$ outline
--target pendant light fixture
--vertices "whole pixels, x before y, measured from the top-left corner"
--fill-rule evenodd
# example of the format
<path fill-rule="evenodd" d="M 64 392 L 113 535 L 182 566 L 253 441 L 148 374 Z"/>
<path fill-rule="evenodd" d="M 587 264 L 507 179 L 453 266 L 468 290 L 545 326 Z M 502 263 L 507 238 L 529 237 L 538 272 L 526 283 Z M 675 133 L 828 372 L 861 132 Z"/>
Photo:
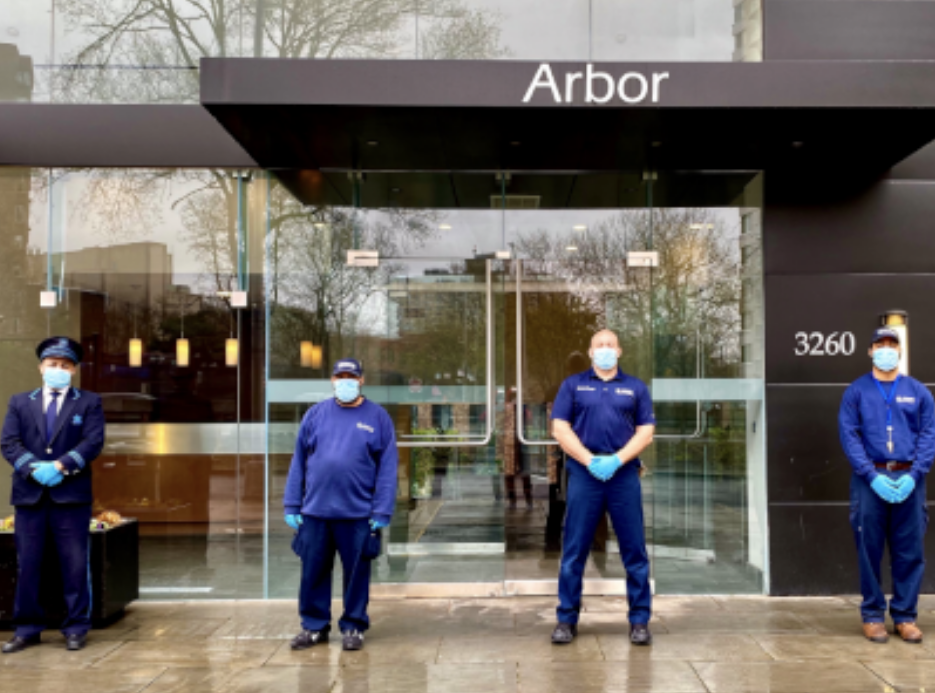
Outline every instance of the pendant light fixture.
<path fill-rule="evenodd" d="M 185 306 L 182 302 L 180 316 L 181 321 L 180 336 L 176 341 L 176 363 L 177 367 L 188 367 L 190 364 L 190 349 L 189 340 L 184 337 L 184 324 Z"/>
<path fill-rule="evenodd" d="M 133 332 L 134 336 L 129 342 L 129 367 L 140 367 L 142 364 L 142 340 L 137 337 L 137 330 L 136 311 L 134 306 L 133 312 L 134 318 L 134 328 Z"/>
<path fill-rule="evenodd" d="M 310 341 L 302 341 L 300 345 L 300 365 L 304 368 L 308 368 L 317 369 L 321 367 L 322 359 L 322 347 L 316 345 Z"/>
<path fill-rule="evenodd" d="M 226 340 L 225 349 L 225 358 L 226 366 L 231 367 L 237 367 L 239 360 L 239 344 L 238 339 L 233 336 L 233 313 L 231 313 L 230 328 L 230 337 Z"/>

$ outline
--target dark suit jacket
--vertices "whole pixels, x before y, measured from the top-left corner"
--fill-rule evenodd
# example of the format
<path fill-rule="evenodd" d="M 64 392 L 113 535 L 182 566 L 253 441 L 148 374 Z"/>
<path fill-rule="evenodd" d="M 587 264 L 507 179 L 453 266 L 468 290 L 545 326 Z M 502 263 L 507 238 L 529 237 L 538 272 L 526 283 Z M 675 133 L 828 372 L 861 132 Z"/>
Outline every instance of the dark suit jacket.
<path fill-rule="evenodd" d="M 14 395 L 10 400 L 0 439 L 3 457 L 14 467 L 11 500 L 11 505 L 31 505 L 39 502 L 44 491 L 48 491 L 52 500 L 58 503 L 92 503 L 93 498 L 91 472 L 91 464 L 102 451 L 105 435 L 105 421 L 100 396 L 72 387 L 60 409 L 51 443 L 46 445 L 45 420 L 42 389 Z M 58 460 L 65 468 L 64 480 L 56 486 L 47 489 L 31 477 L 31 463 Z"/>

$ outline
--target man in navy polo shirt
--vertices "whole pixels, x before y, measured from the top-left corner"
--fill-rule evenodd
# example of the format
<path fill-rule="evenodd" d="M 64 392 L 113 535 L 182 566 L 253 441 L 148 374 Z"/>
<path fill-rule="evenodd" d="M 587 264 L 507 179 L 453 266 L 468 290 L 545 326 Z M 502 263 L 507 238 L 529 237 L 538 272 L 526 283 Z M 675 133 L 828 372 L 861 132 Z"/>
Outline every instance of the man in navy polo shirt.
<path fill-rule="evenodd" d="M 893 582 L 893 597 L 888 606 L 896 631 L 905 642 L 920 644 L 924 636 L 916 623 L 919 596 L 925 565 L 923 544 L 927 523 L 925 480 L 935 457 L 935 404 L 928 388 L 917 380 L 899 373 L 900 335 L 895 329 L 884 327 L 874 331 L 869 352 L 873 370 L 854 382 L 844 393 L 839 414 L 839 432 L 843 448 L 852 466 L 850 518 L 857 546 L 862 601 L 861 608 L 864 636 L 872 642 L 883 643 L 889 639 L 884 623 L 887 606 L 881 583 L 880 566 L 885 546 L 889 544 Z"/>
<path fill-rule="evenodd" d="M 655 421 L 649 390 L 642 381 L 621 371 L 616 364 L 622 352 L 616 334 L 606 329 L 593 335 L 589 352 L 593 368 L 564 380 L 553 406 L 552 417 L 553 435 L 570 459 L 562 558 L 559 581 L 558 623 L 551 637 L 554 644 L 568 644 L 575 638 L 581 607 L 584 569 L 598 523 L 605 513 L 609 513 L 618 540 L 621 557 L 626 570 L 631 643 L 648 646 L 652 640 L 648 625 L 651 615 L 651 591 L 649 581 L 649 561 L 645 542 L 639 455 L 652 443 Z"/>
<path fill-rule="evenodd" d="M 330 631 L 332 576 L 335 552 L 340 555 L 344 576 L 344 613 L 339 621 L 344 650 L 361 650 L 369 623 L 368 615 L 371 563 L 364 554 L 371 532 L 388 526 L 395 506 L 398 460 L 394 424 L 385 409 L 362 396 L 361 389 L 364 382 L 362 365 L 354 359 L 341 359 L 334 365 L 332 381 L 335 396 L 310 408 L 302 420 L 284 494 L 285 522 L 297 532 L 294 546 L 302 561 L 299 609 L 303 630 L 291 642 L 292 649 L 302 650 L 328 640 Z"/>

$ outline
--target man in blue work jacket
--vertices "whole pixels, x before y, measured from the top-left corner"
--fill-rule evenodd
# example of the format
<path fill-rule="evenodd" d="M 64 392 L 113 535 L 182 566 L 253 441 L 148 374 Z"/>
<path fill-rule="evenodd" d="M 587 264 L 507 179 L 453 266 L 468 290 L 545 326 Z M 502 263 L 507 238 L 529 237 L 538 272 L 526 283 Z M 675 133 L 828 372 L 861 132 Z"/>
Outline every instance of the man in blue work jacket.
<path fill-rule="evenodd" d="M 592 337 L 589 353 L 593 368 L 565 379 L 553 404 L 552 417 L 553 435 L 569 458 L 567 500 L 559 584 L 558 623 L 552 634 L 552 643 L 565 645 L 575 639 L 581 606 L 584 569 L 597 526 L 604 514 L 609 513 L 618 541 L 621 557 L 626 570 L 631 643 L 648 646 L 652 640 L 648 625 L 651 615 L 651 592 L 649 580 L 649 562 L 645 542 L 639 455 L 652 443 L 655 425 L 652 402 L 648 389 L 642 381 L 619 370 L 617 363 L 622 352 L 616 334 L 603 329 Z"/>
<path fill-rule="evenodd" d="M 331 621 L 332 572 L 335 552 L 340 555 L 344 576 L 344 613 L 339 621 L 344 650 L 360 650 L 364 645 L 364 633 L 369 627 L 368 611 L 371 565 L 364 551 L 372 533 L 387 526 L 394 510 L 397 481 L 398 456 L 393 422 L 385 409 L 361 395 L 364 378 L 362 365 L 354 359 L 342 359 L 335 363 L 332 380 L 334 398 L 319 403 L 309 409 L 302 420 L 284 494 L 285 520 L 297 533 L 294 546 L 302 561 L 302 572 L 299 603 L 302 631 L 292 640 L 291 649 L 300 650 L 328 641 Z"/>
<path fill-rule="evenodd" d="M 925 479 L 935 456 L 935 408 L 930 391 L 919 380 L 899 374 L 900 336 L 895 329 L 884 327 L 874 332 L 869 353 L 873 364 L 872 371 L 855 381 L 845 392 L 839 414 L 839 433 L 844 450 L 853 468 L 850 518 L 856 540 L 862 596 L 861 611 L 864 635 L 873 642 L 884 643 L 889 639 L 884 624 L 887 602 L 882 590 L 880 568 L 885 545 L 889 543 L 894 593 L 888 607 L 897 632 L 906 642 L 921 643 L 923 635 L 916 623 L 918 598 L 924 570 L 923 538 L 927 525 Z"/>
<path fill-rule="evenodd" d="M 67 614 L 62 629 L 68 650 L 82 650 L 90 627 L 91 595 L 89 564 L 89 527 L 92 511 L 92 488 L 91 465 L 104 447 L 105 423 L 100 396 L 71 386 L 71 381 L 82 358 L 82 345 L 66 337 L 53 337 L 42 342 L 36 350 L 44 386 L 33 391 L 14 395 L 10 400 L 0 440 L 3 456 L 13 466 L 11 503 L 15 508 L 15 534 L 18 562 L 18 573 L 14 610 L 15 635 L 1 650 L 6 654 L 15 653 L 39 643 L 47 620 L 40 601 L 40 588 L 46 542 L 55 542 L 61 569 Z"/>

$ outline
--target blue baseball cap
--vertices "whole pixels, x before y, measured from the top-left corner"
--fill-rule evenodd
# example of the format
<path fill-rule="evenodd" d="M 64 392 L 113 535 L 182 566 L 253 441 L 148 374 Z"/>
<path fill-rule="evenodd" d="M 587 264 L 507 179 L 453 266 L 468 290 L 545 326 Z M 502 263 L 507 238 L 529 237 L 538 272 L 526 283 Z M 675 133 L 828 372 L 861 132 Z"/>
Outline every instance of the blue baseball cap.
<path fill-rule="evenodd" d="M 347 358 L 349 359 L 341 359 L 336 362 L 333 369 L 333 375 L 338 375 L 344 373 L 349 373 L 359 378 L 363 376 L 363 368 L 359 361 Z"/>
<path fill-rule="evenodd" d="M 40 361 L 49 358 L 65 358 L 70 360 L 76 365 L 80 364 L 83 357 L 83 349 L 80 343 L 67 337 L 59 336 L 48 338 L 42 341 L 36 348 L 36 353 Z"/>
<path fill-rule="evenodd" d="M 871 342 L 871 345 L 888 338 L 894 340 L 899 344 L 901 341 L 898 331 L 890 327 L 880 327 L 874 331 Z"/>

